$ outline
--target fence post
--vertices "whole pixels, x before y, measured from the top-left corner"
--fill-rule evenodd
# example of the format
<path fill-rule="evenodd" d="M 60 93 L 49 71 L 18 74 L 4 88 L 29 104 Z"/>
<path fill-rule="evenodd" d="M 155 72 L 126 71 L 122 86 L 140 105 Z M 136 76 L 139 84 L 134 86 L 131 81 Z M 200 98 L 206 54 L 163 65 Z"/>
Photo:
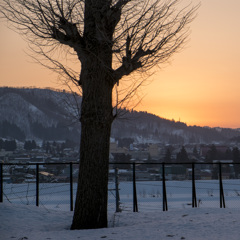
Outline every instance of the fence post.
<path fill-rule="evenodd" d="M 120 206 L 120 202 L 119 187 L 119 179 L 118 168 L 115 168 L 115 183 L 116 199 L 116 212 L 121 212 Z"/>
<path fill-rule="evenodd" d="M 3 165 L 4 164 L 0 163 L 0 202 L 3 202 Z"/>
<path fill-rule="evenodd" d="M 36 163 L 36 206 L 39 206 L 39 165 L 40 164 Z"/>
<path fill-rule="evenodd" d="M 163 194 L 162 192 L 163 196 L 163 211 L 168 211 L 167 200 L 166 188 L 165 177 L 165 163 L 162 163 L 162 186 Z"/>
<path fill-rule="evenodd" d="M 136 184 L 135 168 L 135 163 L 133 163 L 133 212 L 138 212 L 138 206 L 137 199 Z"/>
<path fill-rule="evenodd" d="M 192 163 L 192 208 L 197 207 L 196 190 L 195 185 L 195 165 L 196 164 Z"/>
<path fill-rule="evenodd" d="M 73 166 L 71 165 L 73 165 L 71 161 L 70 164 L 70 211 L 73 211 Z"/>
<path fill-rule="evenodd" d="M 222 171 L 221 162 L 219 162 L 219 180 L 220 196 L 220 208 L 223 208 L 221 207 L 225 208 L 225 204 L 224 193 L 223 189 L 222 176 Z"/>

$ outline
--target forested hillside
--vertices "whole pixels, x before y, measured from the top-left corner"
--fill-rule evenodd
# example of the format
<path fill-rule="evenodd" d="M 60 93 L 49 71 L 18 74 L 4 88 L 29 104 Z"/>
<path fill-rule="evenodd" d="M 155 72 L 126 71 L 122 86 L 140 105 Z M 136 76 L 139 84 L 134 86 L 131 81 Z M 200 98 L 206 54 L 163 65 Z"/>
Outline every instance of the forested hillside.
<path fill-rule="evenodd" d="M 80 128 L 79 117 L 79 111 L 81 103 L 81 97 L 74 93 L 70 93 L 63 91 L 58 91 L 50 89 L 24 88 L 6 88 L 0 88 L 0 137 L 5 138 L 14 138 L 20 140 L 30 139 L 53 140 L 61 140 L 70 139 L 76 142 L 79 141 Z M 112 138 L 133 138 L 137 141 L 142 142 L 159 142 L 172 144 L 197 143 L 207 143 L 225 141 L 229 141 L 229 139 L 237 139 L 240 135 L 239 129 L 214 128 L 194 126 L 188 126 L 184 123 L 171 120 L 164 119 L 146 112 L 129 111 L 125 109 L 122 109 L 117 119 L 114 121 L 112 129 Z"/>

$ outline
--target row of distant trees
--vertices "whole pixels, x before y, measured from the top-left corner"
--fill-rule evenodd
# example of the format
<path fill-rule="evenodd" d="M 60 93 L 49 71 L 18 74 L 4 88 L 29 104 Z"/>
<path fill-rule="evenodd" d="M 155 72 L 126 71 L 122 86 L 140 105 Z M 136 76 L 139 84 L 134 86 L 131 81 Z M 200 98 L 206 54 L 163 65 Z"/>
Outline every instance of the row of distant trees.
<path fill-rule="evenodd" d="M 0 139 L 0 150 L 11 151 L 15 151 L 17 148 L 17 144 L 15 139 L 13 140 L 6 140 Z M 31 150 L 37 148 L 37 145 L 35 141 L 33 140 L 31 141 L 25 141 L 24 145 L 24 149 L 27 150 Z"/>
<path fill-rule="evenodd" d="M 206 162 L 211 162 L 214 160 L 233 160 L 234 163 L 240 162 L 240 151 L 237 147 L 231 148 L 227 148 L 226 151 L 221 151 L 213 144 L 212 144 L 204 157 Z M 181 149 L 177 154 L 176 159 L 173 159 L 172 155 L 173 147 L 169 146 L 170 147 L 167 147 L 165 152 L 164 159 L 160 159 L 167 163 L 168 162 L 176 161 L 179 162 L 191 162 L 195 159 L 199 159 L 200 155 L 196 147 L 196 145 L 193 149 L 193 151 L 190 157 L 184 146 L 183 145 Z M 134 139 L 132 138 L 117 138 L 118 146 L 119 147 L 124 147 L 128 148 L 132 143 L 133 145 Z M 148 144 L 142 144 L 138 145 L 144 149 L 148 147 Z M 121 156 L 120 156 L 121 159 L 117 159 L 121 161 L 125 160 L 125 157 Z M 149 154 L 148 162 L 152 160 Z"/>
<path fill-rule="evenodd" d="M 40 123 L 34 122 L 36 123 L 31 123 L 31 131 L 34 136 L 41 139 L 50 140 L 58 140 L 63 138 L 64 137 L 70 139 L 71 139 L 74 141 L 79 141 L 79 136 L 76 136 L 76 131 L 78 131 L 77 125 L 76 127 L 75 125 L 74 129 L 69 129 L 64 123 L 60 124 L 60 123 L 55 126 L 47 127 L 44 126 Z"/>
<path fill-rule="evenodd" d="M 17 148 L 17 144 L 15 139 L 13 140 L 6 140 L 0 139 L 0 150 L 11 151 L 15 151 Z M 29 141 L 25 141 L 24 145 L 24 149 L 27 150 L 31 150 L 37 148 L 37 144 L 36 144 L 35 140 L 27 140 Z"/>
<path fill-rule="evenodd" d="M 26 150 L 30 150 L 35 149 L 37 148 L 37 144 L 36 144 L 35 140 L 27 140 L 29 141 L 25 141 L 24 145 L 24 149 Z"/>
<path fill-rule="evenodd" d="M 17 146 L 16 141 L 14 140 L 6 140 L 0 139 L 0 150 L 11 151 L 12 151 L 16 150 Z"/>
<path fill-rule="evenodd" d="M 63 142 L 58 142 L 54 141 L 52 142 L 47 141 L 43 141 L 42 145 L 42 149 L 43 149 L 47 152 L 45 153 L 56 154 L 62 154 L 64 149 L 67 148 L 74 148 L 76 145 L 76 143 L 68 139 Z"/>
<path fill-rule="evenodd" d="M 234 163 L 239 163 L 240 161 L 240 151 L 238 147 L 231 148 L 227 148 L 225 152 L 221 151 L 220 152 L 214 144 L 213 145 L 212 144 L 204 157 L 206 162 L 211 162 L 214 160 L 233 160 Z M 179 162 L 186 162 L 191 161 L 194 159 L 190 159 L 188 154 L 184 146 L 182 146 L 181 150 L 177 154 L 176 161 Z M 164 161 L 167 162 L 171 162 L 172 160 L 172 153 L 171 148 L 167 148 L 166 151 L 164 158 Z M 199 158 L 199 154 L 196 148 L 196 146 L 193 150 L 192 156 L 193 156 L 197 159 Z"/>
<path fill-rule="evenodd" d="M 177 153 L 176 160 L 178 162 L 188 162 L 193 160 L 191 159 L 190 159 L 186 150 L 184 146 L 182 146 L 181 150 Z M 172 162 L 172 153 L 171 148 L 167 148 L 166 151 L 164 158 L 164 162 Z M 195 147 L 193 151 L 194 156 L 196 154 L 197 156 L 197 151 Z"/>
<path fill-rule="evenodd" d="M 71 130 L 63 124 L 58 124 L 57 126 L 45 127 L 40 123 L 34 122 L 36 123 L 30 123 L 30 126 L 32 134 L 36 137 L 42 139 L 46 139 L 53 140 L 62 139 L 63 135 L 64 137 L 73 139 L 75 141 L 79 141 L 79 137 L 74 134 L 76 130 L 77 129 Z M 26 138 L 26 136 L 23 129 L 22 129 L 14 123 L 11 123 L 7 121 L 2 121 L 4 122 L 0 122 L 0 136 L 3 138 L 10 138 L 15 139 L 19 141 L 24 141 Z"/>
<path fill-rule="evenodd" d="M 208 161 L 217 160 L 232 160 L 236 163 L 240 161 L 240 152 L 238 148 L 239 147 L 234 147 L 233 149 L 227 148 L 225 152 L 221 151 L 220 152 L 214 144 L 210 146 L 210 148 L 206 155 L 205 159 Z"/>
<path fill-rule="evenodd" d="M 24 131 L 19 128 L 16 124 L 8 122 L 9 121 L 2 121 L 4 122 L 0 122 L 0 136 L 4 138 L 11 138 L 16 139 L 20 141 L 24 140 L 26 137 Z"/>
<path fill-rule="evenodd" d="M 68 139 L 63 142 L 60 143 L 55 141 L 43 141 L 41 148 L 45 150 L 47 154 L 48 153 L 53 153 L 51 154 L 57 153 L 61 153 L 66 148 L 72 148 L 76 146 L 76 143 Z M 1 150 L 10 151 L 15 151 L 17 148 L 17 143 L 15 139 L 11 140 L 5 140 L 1 138 L 0 139 L 0 152 Z M 35 140 L 26 140 L 23 147 L 25 150 L 30 151 L 34 149 L 39 148 Z"/>

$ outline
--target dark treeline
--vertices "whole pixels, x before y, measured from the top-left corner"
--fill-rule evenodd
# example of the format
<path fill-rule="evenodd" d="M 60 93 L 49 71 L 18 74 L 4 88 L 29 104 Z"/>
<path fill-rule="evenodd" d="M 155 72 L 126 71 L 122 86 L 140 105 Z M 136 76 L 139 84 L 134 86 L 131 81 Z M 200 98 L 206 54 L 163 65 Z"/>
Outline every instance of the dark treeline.
<path fill-rule="evenodd" d="M 26 150 L 30 150 L 35 149 L 37 148 L 37 144 L 36 144 L 35 140 L 27 140 L 29 141 L 25 141 L 24 145 L 24 149 Z"/>
<path fill-rule="evenodd" d="M 20 141 L 23 141 L 25 138 L 25 134 L 16 124 L 8 122 L 9 121 L 2 121 L 4 122 L 0 122 L 0 136 L 3 138 L 11 138 L 16 139 Z"/>
<path fill-rule="evenodd" d="M 16 141 L 14 140 L 6 140 L 0 139 L 0 150 L 11 151 L 12 151 L 16 150 L 17 146 Z"/>
<path fill-rule="evenodd" d="M 55 127 L 54 125 L 50 127 L 45 127 L 40 123 L 39 123 L 36 122 L 31 124 L 31 130 L 34 136 L 40 139 L 45 140 L 53 140 L 70 139 L 75 142 L 78 143 L 79 141 L 79 135 L 77 134 L 75 134 L 77 130 L 76 128 L 70 129 L 66 126 L 63 125 L 65 124 L 57 124 Z"/>

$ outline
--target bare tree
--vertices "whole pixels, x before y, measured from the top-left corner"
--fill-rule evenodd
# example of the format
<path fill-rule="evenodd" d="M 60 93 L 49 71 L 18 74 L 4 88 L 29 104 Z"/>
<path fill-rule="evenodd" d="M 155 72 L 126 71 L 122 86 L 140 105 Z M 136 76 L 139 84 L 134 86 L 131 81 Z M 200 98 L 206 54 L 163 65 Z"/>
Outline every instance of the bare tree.
<path fill-rule="evenodd" d="M 74 215 L 71 229 L 82 229 L 107 227 L 108 166 L 109 160 L 109 142 L 112 123 L 115 117 L 113 110 L 113 88 L 119 90 L 116 106 L 133 95 L 136 90 L 142 83 L 142 79 L 127 78 L 125 89 L 120 87 L 124 78 L 134 72 L 145 73 L 155 66 L 166 62 L 176 52 L 181 49 L 189 34 L 189 23 L 194 19 L 198 6 L 189 5 L 182 7 L 181 0 L 1 0 L 0 9 L 3 18 L 7 19 L 9 24 L 17 30 L 28 41 L 37 61 L 58 72 L 81 89 L 82 93 L 82 100 L 80 121 L 81 121 L 80 166 L 78 185 Z M 74 59 L 80 63 L 77 71 L 67 65 L 66 59 Z M 43 62 L 47 59 L 49 63 Z"/>

